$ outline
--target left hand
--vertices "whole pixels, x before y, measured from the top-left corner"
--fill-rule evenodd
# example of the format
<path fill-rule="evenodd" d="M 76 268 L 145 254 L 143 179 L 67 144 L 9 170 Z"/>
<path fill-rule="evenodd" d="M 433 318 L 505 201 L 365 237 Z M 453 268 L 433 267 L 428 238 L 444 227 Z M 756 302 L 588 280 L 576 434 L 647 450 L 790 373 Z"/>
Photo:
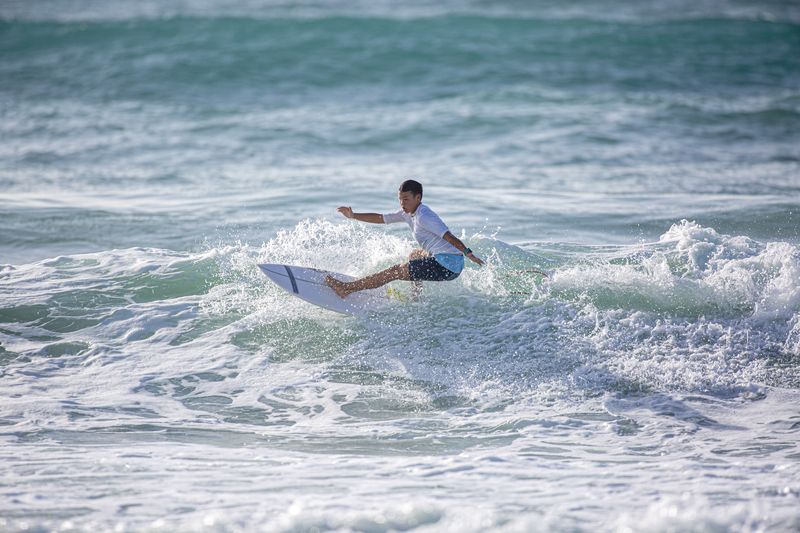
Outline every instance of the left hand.
<path fill-rule="evenodd" d="M 337 211 L 347 218 L 352 219 L 354 218 L 354 214 L 351 207 L 347 206 L 342 206 L 337 208 Z"/>

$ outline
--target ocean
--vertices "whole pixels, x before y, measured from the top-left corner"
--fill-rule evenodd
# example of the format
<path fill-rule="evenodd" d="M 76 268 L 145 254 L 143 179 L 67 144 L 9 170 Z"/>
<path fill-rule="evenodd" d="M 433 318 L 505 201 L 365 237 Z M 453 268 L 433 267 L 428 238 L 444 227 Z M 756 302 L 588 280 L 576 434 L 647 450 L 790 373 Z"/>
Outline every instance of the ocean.
<path fill-rule="evenodd" d="M 475 0 L 222 0 L 114 2 L 95 0 L 0 1 L 0 531 L 454 531 L 797 531 L 800 527 L 800 4 L 792 0 L 665 0 L 660 2 Z M 379 214 L 398 210 L 397 186 L 408 177 L 423 182 L 424 200 L 487 265 L 470 264 L 456 281 L 426 284 L 418 301 L 405 300 L 362 316 L 337 315 L 294 298 L 270 282 L 256 266 L 264 262 L 295 264 L 362 276 L 404 261 L 414 246 L 407 226 L 358 224 L 336 213 L 339 205 Z"/>

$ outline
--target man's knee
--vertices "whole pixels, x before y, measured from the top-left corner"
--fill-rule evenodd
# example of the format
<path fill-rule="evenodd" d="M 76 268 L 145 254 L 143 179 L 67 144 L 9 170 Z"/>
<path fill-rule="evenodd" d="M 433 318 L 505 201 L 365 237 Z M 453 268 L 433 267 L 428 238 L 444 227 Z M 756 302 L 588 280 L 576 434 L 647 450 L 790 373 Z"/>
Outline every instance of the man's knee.
<path fill-rule="evenodd" d="M 398 279 L 402 279 L 404 281 L 411 281 L 411 269 L 408 265 L 408 262 L 401 265 L 397 265 L 398 273 Z"/>
<path fill-rule="evenodd" d="M 409 263 L 399 264 L 393 267 L 393 275 L 394 279 L 403 280 L 407 281 L 410 280 L 410 274 Z"/>
<path fill-rule="evenodd" d="M 398 264 L 388 268 L 384 271 L 380 273 L 381 277 L 385 280 L 390 281 L 398 279 L 401 279 L 402 269 L 403 264 Z"/>
<path fill-rule="evenodd" d="M 422 249 L 414 249 L 409 255 L 409 261 L 420 259 L 427 257 L 429 255 Z"/>

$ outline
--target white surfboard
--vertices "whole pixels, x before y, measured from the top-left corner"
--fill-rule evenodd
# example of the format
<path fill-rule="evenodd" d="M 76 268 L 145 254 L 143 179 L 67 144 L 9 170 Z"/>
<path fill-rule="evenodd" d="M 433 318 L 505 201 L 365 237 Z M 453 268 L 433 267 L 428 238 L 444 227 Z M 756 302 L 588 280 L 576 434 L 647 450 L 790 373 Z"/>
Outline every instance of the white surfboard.
<path fill-rule="evenodd" d="M 343 274 L 311 268 L 279 264 L 257 264 L 263 273 L 279 286 L 294 296 L 313 304 L 329 310 L 345 314 L 355 315 L 378 310 L 388 304 L 390 300 L 386 287 L 361 291 L 349 295 L 344 299 L 337 295 L 324 281 L 326 276 L 330 275 L 342 281 L 353 281 L 353 277 Z"/>

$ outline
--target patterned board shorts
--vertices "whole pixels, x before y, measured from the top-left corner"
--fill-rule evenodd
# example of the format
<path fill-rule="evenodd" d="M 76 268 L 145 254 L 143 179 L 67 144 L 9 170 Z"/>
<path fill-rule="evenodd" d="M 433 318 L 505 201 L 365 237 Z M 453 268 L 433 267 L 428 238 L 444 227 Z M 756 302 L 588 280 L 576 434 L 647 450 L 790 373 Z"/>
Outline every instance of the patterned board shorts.
<path fill-rule="evenodd" d="M 409 261 L 409 265 L 410 277 L 412 281 L 448 281 L 456 279 L 460 274 L 451 271 L 440 264 L 433 256 Z"/>

